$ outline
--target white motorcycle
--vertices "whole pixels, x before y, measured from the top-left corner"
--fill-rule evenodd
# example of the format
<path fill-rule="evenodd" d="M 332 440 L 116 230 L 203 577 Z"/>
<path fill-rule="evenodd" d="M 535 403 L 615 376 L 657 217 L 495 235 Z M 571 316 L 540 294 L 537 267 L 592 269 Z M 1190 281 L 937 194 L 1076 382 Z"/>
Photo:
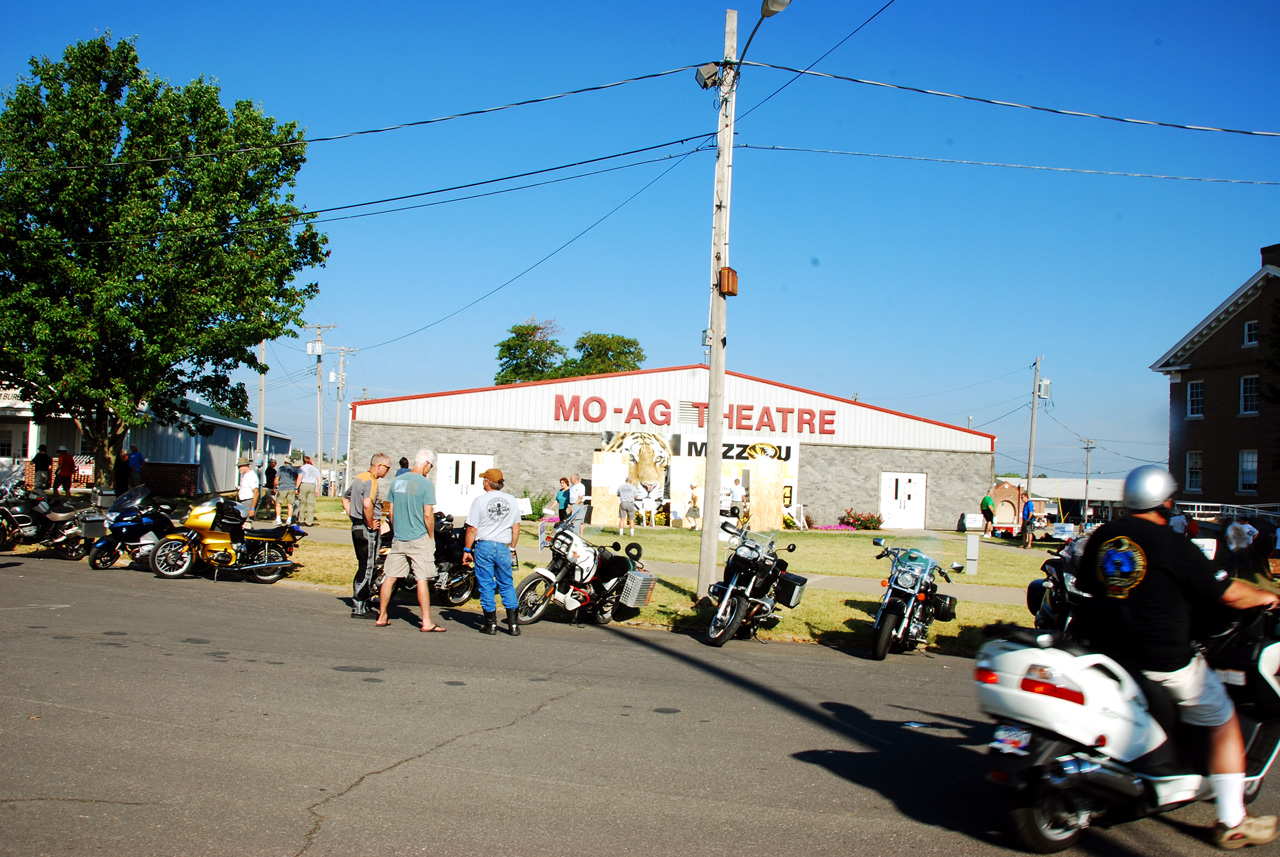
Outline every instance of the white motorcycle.
<path fill-rule="evenodd" d="M 1127 819 L 1158 814 L 1213 797 L 1215 791 L 1204 763 L 1207 737 L 1203 730 L 1177 723 L 1174 703 L 1161 687 L 1129 672 L 1112 659 L 1072 644 L 1059 632 L 1000 625 L 988 628 L 998 636 L 980 647 L 974 673 L 981 710 L 998 722 L 990 745 L 988 780 L 1009 790 L 1011 828 L 1024 847 L 1035 853 L 1056 853 L 1074 845 L 1093 820 L 1109 814 Z M 1227 631 L 1203 643 L 1205 657 L 1223 680 L 1235 703 L 1246 745 L 1245 802 L 1255 799 L 1280 746 L 1280 632 L 1275 615 L 1253 612 L 1236 617 Z"/>
<path fill-rule="evenodd" d="M 517 622 L 523 626 L 538 621 L 553 602 L 568 611 L 576 618 L 579 610 L 586 609 L 594 624 L 605 625 L 612 621 L 617 606 L 637 607 L 649 603 L 655 578 L 643 570 L 640 560 L 642 549 L 638 543 L 628 543 L 624 555 L 616 555 L 606 548 L 591 545 L 572 529 L 582 512 L 581 508 L 556 527 L 550 540 L 551 560 L 546 568 L 538 568 L 517 585 Z M 616 541 L 611 547 L 612 551 L 623 550 Z"/>

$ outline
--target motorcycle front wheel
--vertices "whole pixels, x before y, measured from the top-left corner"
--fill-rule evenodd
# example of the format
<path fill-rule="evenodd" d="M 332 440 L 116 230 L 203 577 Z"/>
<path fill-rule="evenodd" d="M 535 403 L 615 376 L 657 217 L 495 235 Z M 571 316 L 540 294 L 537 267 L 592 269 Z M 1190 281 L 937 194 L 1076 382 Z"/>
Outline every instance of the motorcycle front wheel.
<path fill-rule="evenodd" d="M 521 581 L 517 588 L 517 623 L 523 625 L 530 624 L 539 620 L 543 615 L 552 602 L 552 596 L 554 589 L 552 582 L 541 575 L 533 574 Z"/>
<path fill-rule="evenodd" d="M 71 561 L 77 561 L 85 556 L 84 540 L 79 538 L 65 541 L 56 546 L 55 550 L 62 558 Z"/>
<path fill-rule="evenodd" d="M 896 614 L 886 614 L 881 623 L 875 630 L 871 655 L 874 660 L 884 660 L 888 653 L 896 630 L 903 617 Z"/>
<path fill-rule="evenodd" d="M 449 571 L 449 582 L 440 590 L 444 604 L 454 607 L 459 607 L 466 603 L 472 598 L 475 588 L 475 575 L 467 571 L 454 568 Z"/>
<path fill-rule="evenodd" d="M 172 579 L 182 577 L 190 571 L 194 563 L 194 551 L 185 541 L 177 540 L 166 540 L 157 546 L 150 555 L 149 564 L 152 571 L 158 576 Z"/>
<path fill-rule="evenodd" d="M 5 519 L 0 519 L 0 551 L 11 551 L 16 545 L 16 530 Z"/>
<path fill-rule="evenodd" d="M 88 562 L 91 568 L 99 570 L 110 568 L 118 561 L 121 555 L 121 551 L 118 544 L 99 548 L 95 547 L 89 551 Z"/>
<path fill-rule="evenodd" d="M 721 647 L 735 635 L 745 616 L 748 606 L 746 598 L 739 594 L 734 594 L 729 596 L 731 602 L 727 610 L 723 613 L 718 609 L 706 631 L 706 643 L 716 647 Z"/>
<path fill-rule="evenodd" d="M 1034 853 L 1045 854 L 1057 853 L 1072 847 L 1078 842 L 1083 830 L 1078 818 L 1079 812 L 1074 795 L 1069 791 L 1033 787 L 1021 792 L 1011 794 L 1012 806 L 1009 813 L 1012 830 L 1023 846 Z"/>
<path fill-rule="evenodd" d="M 273 567 L 250 570 L 251 579 L 256 582 L 266 584 L 274 583 L 284 577 L 291 568 L 282 566 Z M 288 557 L 283 548 L 274 544 L 267 544 L 264 549 L 257 552 L 257 562 L 288 562 Z"/>

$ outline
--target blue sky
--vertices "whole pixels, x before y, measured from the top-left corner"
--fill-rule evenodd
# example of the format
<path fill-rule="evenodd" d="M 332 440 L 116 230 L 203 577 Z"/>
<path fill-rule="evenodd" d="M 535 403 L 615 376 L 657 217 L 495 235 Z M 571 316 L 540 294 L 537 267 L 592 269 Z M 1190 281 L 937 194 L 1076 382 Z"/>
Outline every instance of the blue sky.
<path fill-rule="evenodd" d="M 868 154 L 1267 182 L 1280 182 L 1280 138 L 1149 127 L 995 106 L 812 77 L 772 69 L 747 67 L 737 96 L 739 145 L 864 153 L 860 155 L 740 149 L 735 153 L 730 262 L 740 272 L 741 294 L 729 302 L 729 369 L 953 423 L 997 434 L 997 471 L 1022 471 L 1026 464 L 1032 362 L 1040 355 L 1054 398 L 1037 423 L 1036 472 L 1083 476 L 1082 436 L 1096 439 L 1091 472 L 1116 476 L 1167 453 L 1167 381 L 1146 368 L 1259 268 L 1258 247 L 1280 242 L 1275 186 L 1177 181 L 882 158 Z M 637 337 L 652 368 L 701 362 L 700 334 L 707 323 L 714 151 L 536 188 L 322 225 L 333 250 L 307 322 L 334 325 L 325 343 L 362 349 L 349 363 L 347 395 L 391 396 L 488 385 L 496 372 L 496 348 L 510 326 L 533 316 L 557 321 L 567 346 L 585 330 Z M 649 2 L 412 4 L 224 3 L 215 8 L 180 4 L 64 2 L 53 15 L 35 5 L 8 3 L 0 36 L 0 86 L 11 87 L 32 55 L 59 55 L 65 45 L 100 33 L 134 37 L 146 68 L 177 85 L 201 75 L 219 80 L 225 100 L 251 99 L 279 121 L 298 120 L 314 138 L 451 115 L 719 60 L 727 3 L 689 0 L 666 8 Z M 1191 125 L 1280 132 L 1280 74 L 1259 37 L 1280 30 L 1280 5 L 1273 2 L 986 3 L 898 0 L 832 52 L 885 2 L 798 0 L 761 27 L 746 60 L 797 68 L 825 73 L 1041 106 Z M 403 130 L 311 145 L 295 194 L 306 208 L 319 209 L 482 181 L 715 133 L 716 101 L 684 71 L 599 92 Z M 299 338 L 271 345 L 267 422 L 315 448 L 315 368 Z M 324 446 L 332 449 L 335 397 L 325 383 Z M 740 47 L 759 16 L 755 2 L 739 6 Z M 694 141 L 655 154 L 687 153 Z"/>

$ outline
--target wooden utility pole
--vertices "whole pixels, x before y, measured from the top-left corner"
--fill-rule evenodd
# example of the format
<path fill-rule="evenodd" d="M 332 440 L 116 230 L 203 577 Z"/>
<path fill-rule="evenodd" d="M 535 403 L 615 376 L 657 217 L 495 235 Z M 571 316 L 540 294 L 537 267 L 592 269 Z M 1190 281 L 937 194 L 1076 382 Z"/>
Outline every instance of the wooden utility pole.
<path fill-rule="evenodd" d="M 324 330 L 331 329 L 337 325 L 321 325 L 307 326 L 316 330 L 316 339 L 312 342 L 307 343 L 307 354 L 315 354 L 316 360 L 317 394 L 316 411 L 317 430 L 316 451 L 316 458 L 320 467 L 323 467 L 322 408 L 322 358 L 324 347 L 322 336 Z"/>
<path fill-rule="evenodd" d="M 1040 369 L 1042 357 L 1038 357 L 1034 365 L 1034 374 L 1031 398 L 1031 408 L 1030 433 L 1027 476 L 1026 481 L 1026 489 L 1028 500 L 1032 498 L 1031 482 L 1034 470 L 1034 461 L 1037 411 L 1040 388 Z"/>

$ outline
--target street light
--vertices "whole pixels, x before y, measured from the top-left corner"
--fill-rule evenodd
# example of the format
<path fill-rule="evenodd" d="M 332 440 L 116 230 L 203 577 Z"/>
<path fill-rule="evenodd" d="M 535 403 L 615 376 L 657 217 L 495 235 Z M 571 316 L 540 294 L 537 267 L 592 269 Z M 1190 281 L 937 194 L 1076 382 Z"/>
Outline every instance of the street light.
<path fill-rule="evenodd" d="M 716 572 L 720 519 L 721 453 L 723 442 L 725 394 L 726 295 L 736 294 L 737 276 L 729 266 L 728 240 L 736 90 L 740 59 L 737 55 L 737 10 L 726 10 L 724 59 L 721 63 L 702 66 L 694 74 L 701 88 L 719 87 L 720 115 L 713 206 L 712 283 L 711 292 L 706 461 L 703 502 L 704 524 L 700 545 L 697 593 L 700 599 L 706 595 Z M 761 23 L 786 8 L 791 0 L 763 0 L 760 18 L 743 49 L 743 57 Z"/>

